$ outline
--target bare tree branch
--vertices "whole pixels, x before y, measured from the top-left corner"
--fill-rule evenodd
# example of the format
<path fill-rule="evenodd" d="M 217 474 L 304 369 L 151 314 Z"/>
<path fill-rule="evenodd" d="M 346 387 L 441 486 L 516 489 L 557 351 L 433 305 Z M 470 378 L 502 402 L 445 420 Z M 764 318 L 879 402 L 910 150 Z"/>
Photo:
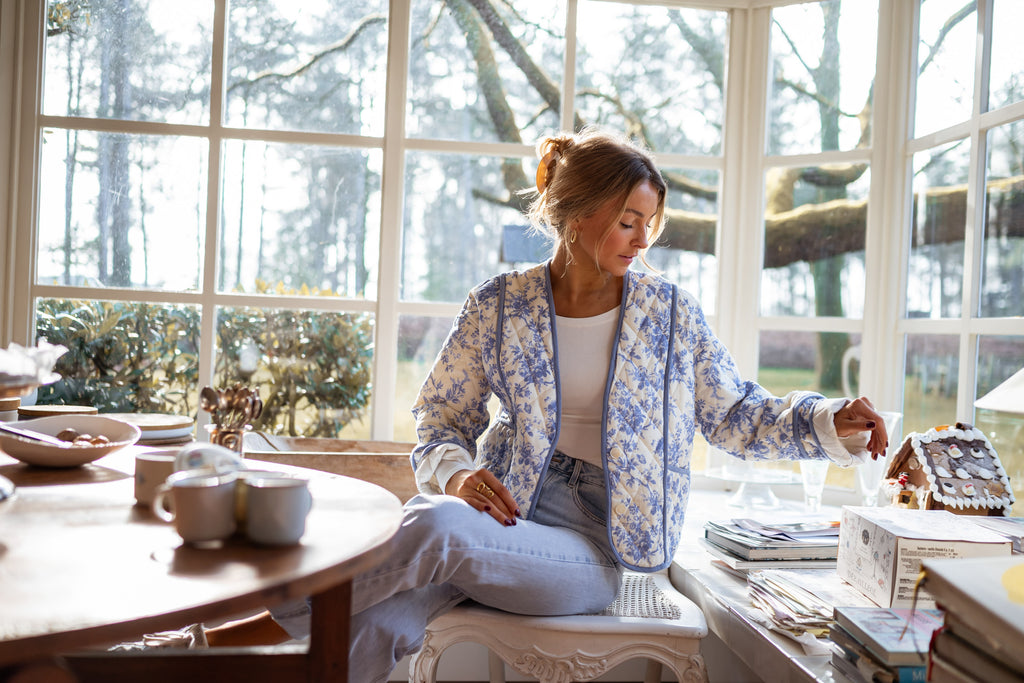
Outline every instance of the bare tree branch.
<path fill-rule="evenodd" d="M 520 129 L 516 123 L 513 110 L 509 105 L 488 35 L 478 16 L 474 14 L 471 6 L 459 0 L 448 0 L 448 5 L 455 20 L 463 31 L 476 66 L 480 91 L 484 98 L 489 115 L 500 140 L 522 143 Z M 509 198 L 506 203 L 517 206 L 522 201 L 512 189 L 531 186 L 519 160 L 504 160 L 501 165 L 505 188 L 509 188 Z"/>
<path fill-rule="evenodd" d="M 475 9 L 495 40 L 509 56 L 540 96 L 553 111 L 560 111 L 561 97 L 558 86 L 529 56 L 520 42 L 511 32 L 489 0 L 464 0 Z M 450 0 L 450 6 L 459 0 Z"/>
<path fill-rule="evenodd" d="M 819 204 L 809 204 L 765 217 L 765 268 L 778 268 L 802 261 L 807 262 L 864 250 L 867 204 L 866 200 L 841 199 Z M 965 236 L 966 200 L 966 185 L 932 188 L 914 202 L 915 211 L 912 224 L 916 226 L 912 241 L 914 247 L 962 242 Z M 717 219 L 715 215 L 668 210 L 666 227 L 659 241 L 659 246 L 710 254 L 714 254 L 714 237 Z M 1024 176 L 988 182 L 987 190 L 990 200 L 999 202 L 999 222 L 988 227 L 999 238 L 1024 238 Z M 921 221 L 916 209 L 922 205 L 922 200 L 927 215 Z"/>
<path fill-rule="evenodd" d="M 681 12 L 677 9 L 671 9 L 669 13 L 670 19 L 680 32 L 683 38 L 694 50 L 706 67 L 719 91 L 724 94 L 725 66 L 725 59 L 723 45 L 711 36 L 703 36 L 693 30 L 685 20 Z"/>
<path fill-rule="evenodd" d="M 938 34 L 935 43 L 930 46 L 930 50 L 925 59 L 920 62 L 919 66 L 918 73 L 922 73 L 939 52 L 945 39 L 955 26 L 972 14 L 976 6 L 975 2 L 969 2 L 945 21 Z"/>
<path fill-rule="evenodd" d="M 358 37 L 365 30 L 375 24 L 386 23 L 387 19 L 386 15 L 380 14 L 372 14 L 363 18 L 348 35 L 339 41 L 327 46 L 312 55 L 305 61 L 288 71 L 281 71 L 267 70 L 247 79 L 243 79 L 231 84 L 227 89 L 231 91 L 243 87 L 249 87 L 266 80 L 284 80 L 301 74 L 311 68 L 317 63 L 332 54 L 346 50 Z"/>

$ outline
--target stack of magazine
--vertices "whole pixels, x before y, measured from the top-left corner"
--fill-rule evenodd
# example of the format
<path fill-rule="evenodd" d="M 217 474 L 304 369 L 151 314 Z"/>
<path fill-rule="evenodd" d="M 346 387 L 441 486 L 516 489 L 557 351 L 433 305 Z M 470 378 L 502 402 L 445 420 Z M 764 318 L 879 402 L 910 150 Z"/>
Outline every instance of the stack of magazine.
<path fill-rule="evenodd" d="M 705 525 L 705 547 L 719 560 L 734 570 L 761 568 L 771 565 L 780 567 L 793 566 L 808 567 L 815 566 L 825 568 L 834 567 L 838 551 L 839 521 L 800 522 L 769 524 L 746 518 L 735 518 L 727 521 L 708 521 Z"/>
<path fill-rule="evenodd" d="M 752 604 L 763 612 L 773 628 L 798 639 L 804 632 L 816 637 L 826 636 L 832 625 L 833 605 L 844 604 L 874 607 L 873 603 L 850 585 L 837 579 L 833 570 L 825 569 L 765 569 L 747 572 L 748 594 Z"/>

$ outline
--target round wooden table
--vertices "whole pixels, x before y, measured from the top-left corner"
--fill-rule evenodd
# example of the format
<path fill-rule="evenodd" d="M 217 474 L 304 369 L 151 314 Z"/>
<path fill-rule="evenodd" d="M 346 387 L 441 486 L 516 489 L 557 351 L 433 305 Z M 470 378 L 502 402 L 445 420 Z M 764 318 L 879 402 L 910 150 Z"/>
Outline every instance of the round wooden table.
<path fill-rule="evenodd" d="M 97 648 L 94 654 L 75 656 L 74 670 L 81 680 L 137 680 L 141 673 L 149 683 L 165 680 L 248 680 L 346 680 L 351 577 L 374 566 L 382 557 L 383 545 L 399 527 L 402 509 L 397 498 L 380 487 L 357 479 L 256 461 L 251 468 L 286 470 L 309 478 L 314 503 L 302 542 L 292 547 L 260 547 L 238 537 L 213 550 L 184 546 L 172 526 L 156 519 L 148 509 L 135 506 L 133 480 L 135 447 L 129 447 L 85 466 L 69 469 L 46 469 L 27 466 L 0 452 L 0 474 L 16 484 L 15 496 L 0 505 L 0 668 L 86 648 Z M 138 656 L 107 654 L 102 646 L 153 632 L 231 616 L 309 595 L 313 602 L 313 633 L 307 650 L 297 653 L 225 652 L 220 648 L 187 651 L 197 656 L 164 656 L 157 666 L 151 650 Z"/>

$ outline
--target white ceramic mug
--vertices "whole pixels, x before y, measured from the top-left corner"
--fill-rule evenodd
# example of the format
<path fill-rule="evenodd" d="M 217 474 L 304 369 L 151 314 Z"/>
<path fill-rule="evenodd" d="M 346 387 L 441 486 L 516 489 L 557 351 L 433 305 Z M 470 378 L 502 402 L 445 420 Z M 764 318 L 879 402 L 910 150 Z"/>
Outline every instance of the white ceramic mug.
<path fill-rule="evenodd" d="M 240 485 L 244 491 L 245 505 L 245 528 L 247 537 L 254 542 L 266 545 L 291 545 L 299 542 L 305 531 L 306 519 L 312 506 L 312 497 L 305 479 L 272 473 L 253 473 L 242 478 Z"/>
<path fill-rule="evenodd" d="M 175 472 L 157 489 L 152 505 L 152 510 L 157 517 L 167 522 L 173 522 L 178 533 L 186 543 L 193 545 L 204 545 L 225 540 L 233 534 L 237 528 L 235 514 L 235 493 L 237 472 L 186 471 Z"/>
<path fill-rule="evenodd" d="M 155 497 L 157 489 L 175 470 L 175 458 L 178 448 L 148 450 L 138 453 L 135 458 L 134 491 L 137 504 L 150 507 Z"/>

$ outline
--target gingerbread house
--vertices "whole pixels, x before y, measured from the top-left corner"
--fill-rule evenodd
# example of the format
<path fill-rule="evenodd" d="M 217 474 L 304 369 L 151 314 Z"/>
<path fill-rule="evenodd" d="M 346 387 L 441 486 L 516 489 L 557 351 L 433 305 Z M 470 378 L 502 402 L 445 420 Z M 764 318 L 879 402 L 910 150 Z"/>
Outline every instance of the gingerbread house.
<path fill-rule="evenodd" d="M 924 433 L 910 433 L 891 462 L 886 476 L 885 485 L 895 504 L 907 507 L 932 510 L 943 509 L 956 513 L 995 516 L 1008 516 L 1015 499 L 1008 477 L 993 447 L 983 432 L 969 424 L 957 423 L 954 427 L 945 426 L 933 428 Z"/>

